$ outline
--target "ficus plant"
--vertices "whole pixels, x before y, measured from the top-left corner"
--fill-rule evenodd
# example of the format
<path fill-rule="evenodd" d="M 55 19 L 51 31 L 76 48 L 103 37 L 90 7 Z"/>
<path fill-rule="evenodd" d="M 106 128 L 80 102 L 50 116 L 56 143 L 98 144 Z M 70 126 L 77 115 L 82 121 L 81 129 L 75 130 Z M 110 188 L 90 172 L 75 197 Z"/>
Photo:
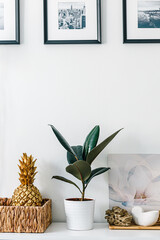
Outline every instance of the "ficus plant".
<path fill-rule="evenodd" d="M 67 172 L 72 175 L 76 178 L 81 181 L 82 185 L 82 186 L 81 190 L 80 188 L 77 184 L 72 181 L 61 176 L 53 176 L 52 179 L 56 179 L 73 185 L 78 189 L 81 194 L 81 201 L 85 201 L 85 192 L 88 185 L 93 178 L 109 170 L 110 168 L 103 167 L 94 169 L 92 171 L 91 166 L 93 162 L 96 158 L 103 150 L 115 137 L 122 129 L 119 130 L 104 140 L 104 141 L 97 145 L 99 137 L 100 130 L 100 126 L 95 126 L 87 136 L 83 146 L 80 145 L 76 146 L 70 146 L 69 144 L 61 134 L 53 125 L 49 125 L 52 129 L 55 135 L 61 144 L 67 151 L 67 160 L 69 165 L 66 168 L 66 172 Z"/>

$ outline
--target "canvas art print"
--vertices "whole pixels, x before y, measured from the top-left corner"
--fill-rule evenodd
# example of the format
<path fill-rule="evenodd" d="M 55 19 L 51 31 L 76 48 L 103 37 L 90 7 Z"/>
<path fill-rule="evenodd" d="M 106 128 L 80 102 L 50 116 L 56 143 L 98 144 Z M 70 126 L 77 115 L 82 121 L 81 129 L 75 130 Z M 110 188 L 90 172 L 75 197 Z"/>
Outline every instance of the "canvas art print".
<path fill-rule="evenodd" d="M 108 156 L 108 165 L 111 169 L 109 172 L 109 204 L 111 209 L 114 206 L 118 206 L 127 210 L 131 210 L 132 207 L 136 206 L 140 206 L 144 208 L 144 210 L 160 210 L 160 155 L 122 155 L 114 154 Z"/>
<path fill-rule="evenodd" d="M 84 29 L 86 26 L 86 7 L 84 2 L 59 2 L 58 7 L 58 28 L 61 29 L 67 29 L 71 30 L 76 29 Z"/>

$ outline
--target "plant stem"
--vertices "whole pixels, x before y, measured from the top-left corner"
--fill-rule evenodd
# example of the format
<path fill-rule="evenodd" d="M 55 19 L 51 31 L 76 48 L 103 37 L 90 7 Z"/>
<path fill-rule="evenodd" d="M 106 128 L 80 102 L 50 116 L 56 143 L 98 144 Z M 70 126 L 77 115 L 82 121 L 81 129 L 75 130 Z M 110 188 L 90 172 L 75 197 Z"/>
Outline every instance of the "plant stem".
<path fill-rule="evenodd" d="M 83 190 L 82 189 L 82 194 L 81 201 L 84 201 L 85 193 L 85 186 L 84 182 L 82 182 Z"/>
<path fill-rule="evenodd" d="M 74 156 L 76 160 L 77 162 L 78 160 L 78 159 L 75 154 Z"/>

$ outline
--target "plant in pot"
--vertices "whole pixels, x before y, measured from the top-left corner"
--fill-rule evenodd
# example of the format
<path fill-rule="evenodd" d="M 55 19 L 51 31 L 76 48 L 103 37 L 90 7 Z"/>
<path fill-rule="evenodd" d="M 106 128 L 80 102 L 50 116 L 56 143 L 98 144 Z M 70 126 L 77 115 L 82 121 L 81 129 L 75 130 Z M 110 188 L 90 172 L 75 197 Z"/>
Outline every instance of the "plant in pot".
<path fill-rule="evenodd" d="M 83 146 L 80 145 L 76 146 L 70 146 L 63 136 L 61 134 L 53 125 L 50 125 L 55 135 L 61 144 L 67 151 L 67 160 L 69 165 L 66 168 L 66 172 L 72 175 L 77 179 L 81 181 L 81 188 L 74 182 L 61 176 L 53 176 L 52 179 L 56 179 L 74 185 L 79 191 L 82 197 L 78 198 L 72 198 L 64 200 L 65 210 L 68 228 L 72 230 L 88 230 L 93 228 L 94 208 L 95 201 L 93 199 L 89 199 L 85 198 L 85 193 L 88 186 L 92 179 L 97 176 L 109 170 L 111 168 L 102 167 L 91 170 L 91 166 L 94 160 L 122 129 L 117 131 L 102 142 L 98 145 L 97 145 L 99 137 L 100 130 L 100 126 L 95 126 L 92 130 L 87 136 Z"/>

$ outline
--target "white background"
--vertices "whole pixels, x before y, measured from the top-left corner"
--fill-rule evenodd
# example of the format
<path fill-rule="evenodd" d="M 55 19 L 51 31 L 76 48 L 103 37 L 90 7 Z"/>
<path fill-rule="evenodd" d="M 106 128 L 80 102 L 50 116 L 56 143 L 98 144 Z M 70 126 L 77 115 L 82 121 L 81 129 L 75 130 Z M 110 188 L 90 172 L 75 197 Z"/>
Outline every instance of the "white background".
<path fill-rule="evenodd" d="M 65 151 L 60 145 L 47 124 L 52 123 L 62 132 L 70 144 L 81 144 L 90 130 L 97 124 L 101 125 L 100 141 L 121 127 L 125 128 L 102 154 L 95 160 L 94 167 L 107 166 L 107 153 L 160 153 L 160 75 L 159 66 L 160 44 L 148 44 L 122 45 L 122 6 L 120 0 L 102 0 L 102 25 L 103 45 L 43 45 L 43 2 L 38 0 L 21 1 L 21 46 L 0 46 L 0 156 L 0 195 L 11 197 L 13 190 L 19 185 L 17 164 L 20 156 L 24 151 L 38 158 L 38 173 L 35 184 L 40 190 L 44 197 L 48 197 L 53 199 L 54 220 L 64 221 L 63 198 L 79 196 L 75 187 L 60 182 L 51 180 L 52 175 L 57 174 L 72 178 L 64 170 L 67 164 Z M 107 172 L 91 182 L 86 195 L 96 199 L 95 221 L 104 221 L 104 213 L 108 206 Z"/>

